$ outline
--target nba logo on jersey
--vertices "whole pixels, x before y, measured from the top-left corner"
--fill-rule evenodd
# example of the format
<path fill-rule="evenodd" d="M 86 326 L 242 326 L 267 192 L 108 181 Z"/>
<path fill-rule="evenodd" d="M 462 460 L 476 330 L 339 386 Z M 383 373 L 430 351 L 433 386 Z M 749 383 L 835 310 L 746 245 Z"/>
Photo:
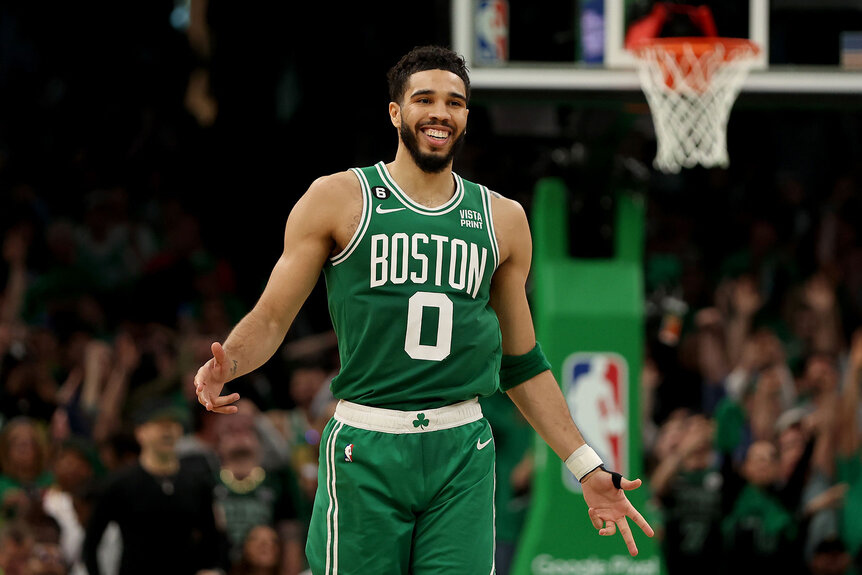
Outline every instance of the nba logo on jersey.
<path fill-rule="evenodd" d="M 628 465 L 628 421 L 629 417 L 628 396 L 629 379 L 627 362 L 622 356 L 609 352 L 573 353 L 564 362 L 562 375 L 564 392 L 571 414 L 588 444 L 597 452 L 609 470 L 618 471 L 627 477 Z M 566 467 L 562 466 L 563 482 L 571 491 L 580 492 L 580 484 Z"/>
<path fill-rule="evenodd" d="M 345 447 L 344 452 L 345 455 L 344 460 L 348 462 L 352 462 L 353 460 L 352 456 L 353 452 L 353 448 L 354 446 L 353 444 L 349 444 Z"/>

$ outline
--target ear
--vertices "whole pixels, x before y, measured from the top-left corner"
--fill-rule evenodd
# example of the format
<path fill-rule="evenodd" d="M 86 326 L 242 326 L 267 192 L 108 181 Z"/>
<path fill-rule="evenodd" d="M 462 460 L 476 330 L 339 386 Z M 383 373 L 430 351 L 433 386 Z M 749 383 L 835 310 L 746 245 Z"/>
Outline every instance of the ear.
<path fill-rule="evenodd" d="M 389 113 L 392 124 L 397 128 L 400 128 L 401 124 L 401 110 L 400 105 L 394 102 L 390 102 L 389 107 Z"/>

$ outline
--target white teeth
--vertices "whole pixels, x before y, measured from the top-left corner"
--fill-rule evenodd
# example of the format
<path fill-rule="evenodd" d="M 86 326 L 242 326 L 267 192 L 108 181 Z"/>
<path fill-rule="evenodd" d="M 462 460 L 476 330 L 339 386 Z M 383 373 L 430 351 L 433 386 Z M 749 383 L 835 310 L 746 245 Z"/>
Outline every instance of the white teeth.
<path fill-rule="evenodd" d="M 427 131 L 426 129 L 426 134 L 432 137 L 437 138 L 444 138 L 448 137 L 448 136 L 447 132 L 439 130 L 433 129 L 428 129 Z"/>

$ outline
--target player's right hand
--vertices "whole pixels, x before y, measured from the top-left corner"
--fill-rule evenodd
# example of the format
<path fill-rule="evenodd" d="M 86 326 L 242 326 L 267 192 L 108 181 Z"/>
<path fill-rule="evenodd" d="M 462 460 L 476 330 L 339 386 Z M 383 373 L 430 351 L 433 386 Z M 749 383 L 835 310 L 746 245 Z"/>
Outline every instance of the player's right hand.
<path fill-rule="evenodd" d="M 236 413 L 239 409 L 233 404 L 240 399 L 239 393 L 235 393 L 225 396 L 220 395 L 225 384 L 229 379 L 229 371 L 225 351 L 220 343 L 214 342 L 211 347 L 213 357 L 198 369 L 194 379 L 195 391 L 199 402 L 209 411 L 227 414 Z"/>

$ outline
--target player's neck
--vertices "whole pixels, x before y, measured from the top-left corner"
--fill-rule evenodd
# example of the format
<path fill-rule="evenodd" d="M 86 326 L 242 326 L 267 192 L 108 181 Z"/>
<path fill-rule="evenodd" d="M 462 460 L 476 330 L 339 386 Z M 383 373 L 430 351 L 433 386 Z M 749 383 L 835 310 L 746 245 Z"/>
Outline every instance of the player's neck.
<path fill-rule="evenodd" d="M 387 165 L 387 170 L 403 192 L 416 202 L 427 207 L 437 207 L 447 202 L 455 192 L 455 183 L 452 175 L 451 164 L 440 172 L 432 173 L 425 172 L 419 168 L 406 151 L 399 150 L 395 160 Z"/>

